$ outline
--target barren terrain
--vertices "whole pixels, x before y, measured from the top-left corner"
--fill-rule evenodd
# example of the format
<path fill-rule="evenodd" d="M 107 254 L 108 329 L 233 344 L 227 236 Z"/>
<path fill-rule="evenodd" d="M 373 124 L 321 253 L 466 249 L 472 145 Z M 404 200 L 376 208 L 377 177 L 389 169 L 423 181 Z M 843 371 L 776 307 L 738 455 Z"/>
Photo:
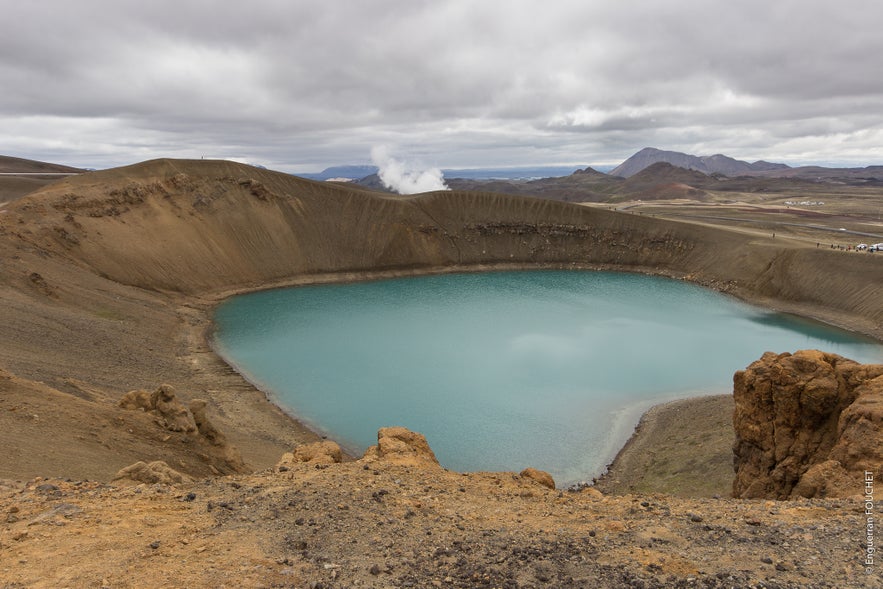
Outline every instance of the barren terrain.
<path fill-rule="evenodd" d="M 645 586 L 873 586 L 877 577 L 860 576 L 860 503 L 856 500 L 774 503 L 646 495 L 620 498 L 552 491 L 508 473 L 470 475 L 384 465 L 297 466 L 283 472 L 247 474 L 271 468 L 291 447 L 317 439 L 217 358 L 207 343 L 212 306 L 228 294 L 272 286 L 420 273 L 531 267 L 612 269 L 659 274 L 695 282 L 756 303 L 825 320 L 879 338 L 883 337 L 883 258 L 821 247 L 808 240 L 746 232 L 525 197 L 453 191 L 404 198 L 314 182 L 229 162 L 160 160 L 57 181 L 0 209 L 0 442 L 7 450 L 0 464 L 0 477 L 11 481 L 0 499 L 0 583 L 9 586 L 309 586 L 546 585 Z M 118 401 L 131 389 L 152 391 L 167 382 L 184 404 L 203 398 L 209 418 L 241 454 L 246 466 L 235 469 L 203 435 L 166 429 L 152 414 L 118 408 Z M 121 490 L 104 484 L 132 462 L 161 460 L 198 482 Z"/>
<path fill-rule="evenodd" d="M 865 574 L 862 564 L 863 505 L 859 500 L 727 501 L 712 499 L 679 499 L 665 495 L 604 496 L 596 491 L 561 492 L 514 473 L 455 473 L 429 466 L 408 466 L 381 462 L 322 465 L 298 464 L 279 470 L 179 485 L 147 484 L 123 488 L 94 483 L 73 483 L 55 479 L 38 479 L 0 494 L 0 512 L 6 519 L 0 535 L 0 581 L 6 587 L 585 587 L 607 588 L 718 587 L 815 588 L 880 587 L 879 578 Z"/>
<path fill-rule="evenodd" d="M 8 202 L 15 200 L 25 195 L 57 180 L 65 175 L 82 173 L 80 169 L 43 162 L 5 156 L 0 156 L 0 208 Z"/>

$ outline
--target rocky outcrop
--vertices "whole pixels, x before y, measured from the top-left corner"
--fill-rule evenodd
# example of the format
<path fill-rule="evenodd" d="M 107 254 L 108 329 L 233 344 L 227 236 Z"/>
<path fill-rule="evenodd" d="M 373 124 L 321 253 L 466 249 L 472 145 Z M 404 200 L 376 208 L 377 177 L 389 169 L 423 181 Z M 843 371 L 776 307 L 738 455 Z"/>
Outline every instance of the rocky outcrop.
<path fill-rule="evenodd" d="M 170 431 L 179 432 L 192 432 L 197 431 L 197 427 L 192 417 L 185 406 L 178 401 L 173 387 L 167 384 L 163 384 L 152 393 L 141 390 L 131 391 L 125 394 L 119 402 L 119 406 L 124 409 L 131 410 L 139 409 L 155 414 L 158 425 Z"/>
<path fill-rule="evenodd" d="M 171 385 L 163 384 L 152 393 L 142 390 L 136 390 L 126 393 L 118 403 L 119 407 L 126 410 L 141 410 L 152 414 L 157 425 L 169 431 L 183 433 L 197 438 L 203 446 L 204 453 L 200 452 L 199 456 L 216 472 L 245 472 L 247 468 L 238 450 L 228 442 L 226 437 L 209 419 L 206 412 L 207 402 L 201 399 L 192 399 L 187 408 L 178 400 L 174 389 Z"/>
<path fill-rule="evenodd" d="M 555 483 L 553 478 L 549 473 L 530 467 L 521 471 L 520 476 L 534 481 L 541 485 L 551 489 L 555 489 Z"/>
<path fill-rule="evenodd" d="M 426 467 L 438 467 L 439 464 L 425 437 L 419 433 L 413 432 L 403 427 L 389 427 L 378 430 L 378 444 L 367 449 L 362 460 L 368 462 L 381 460 L 390 463 Z"/>
<path fill-rule="evenodd" d="M 340 463 L 343 457 L 342 450 L 338 444 L 329 440 L 322 441 L 298 446 L 291 452 L 284 454 L 279 462 L 275 467 L 279 470 L 284 470 L 290 468 L 293 464 L 302 463 L 307 463 L 319 465 L 324 465 Z"/>
<path fill-rule="evenodd" d="M 114 483 L 123 485 L 144 483 L 153 484 L 157 483 L 162 484 L 181 484 L 192 481 L 189 477 L 171 468 L 163 461 L 155 461 L 148 463 L 141 461 L 121 469 L 113 479 Z"/>
<path fill-rule="evenodd" d="M 201 399 L 194 399 L 189 403 L 188 407 L 195 423 L 198 431 L 204 438 L 214 445 L 222 446 L 227 444 L 226 437 L 222 432 L 220 432 L 208 418 L 206 414 L 206 401 Z"/>
<path fill-rule="evenodd" d="M 215 452 L 226 464 L 229 469 L 235 472 L 242 472 L 246 471 L 246 466 L 237 448 L 229 444 L 225 435 L 208 419 L 206 411 L 207 401 L 200 399 L 192 399 L 188 406 L 199 435 L 215 448 Z"/>
<path fill-rule="evenodd" d="M 342 451 L 338 444 L 332 441 L 324 440 L 325 441 L 302 445 L 295 448 L 293 455 L 298 462 L 321 463 L 327 464 L 338 463 L 342 462 Z"/>
<path fill-rule="evenodd" d="M 838 355 L 816 351 L 800 351 L 793 354 L 775 354 L 770 352 L 734 376 L 734 422 L 735 434 L 733 495 L 740 498 L 842 497 L 861 494 L 865 471 L 880 472 L 883 461 L 883 365 L 862 365 Z"/>

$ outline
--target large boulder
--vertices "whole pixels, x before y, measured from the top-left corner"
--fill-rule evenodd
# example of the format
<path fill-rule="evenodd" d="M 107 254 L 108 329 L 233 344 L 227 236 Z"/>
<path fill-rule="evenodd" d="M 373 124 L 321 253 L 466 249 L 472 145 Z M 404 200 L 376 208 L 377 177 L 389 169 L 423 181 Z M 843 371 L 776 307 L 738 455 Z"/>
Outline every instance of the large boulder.
<path fill-rule="evenodd" d="M 425 467 L 438 467 L 439 464 L 425 437 L 419 433 L 413 432 L 403 427 L 388 427 L 378 430 L 378 444 L 368 448 L 361 460 L 368 462 L 375 461 L 382 461 L 395 464 Z"/>
<path fill-rule="evenodd" d="M 818 351 L 799 351 L 793 354 L 776 354 L 769 352 L 734 376 L 734 426 L 735 430 L 733 495 L 742 498 L 839 497 L 861 494 L 865 469 L 878 472 L 883 464 L 883 365 L 862 365 L 837 355 Z"/>
<path fill-rule="evenodd" d="M 293 454 L 296 461 L 301 462 L 329 464 L 340 463 L 342 460 L 342 451 L 339 445 L 333 441 L 326 440 L 299 446 L 295 448 Z"/>

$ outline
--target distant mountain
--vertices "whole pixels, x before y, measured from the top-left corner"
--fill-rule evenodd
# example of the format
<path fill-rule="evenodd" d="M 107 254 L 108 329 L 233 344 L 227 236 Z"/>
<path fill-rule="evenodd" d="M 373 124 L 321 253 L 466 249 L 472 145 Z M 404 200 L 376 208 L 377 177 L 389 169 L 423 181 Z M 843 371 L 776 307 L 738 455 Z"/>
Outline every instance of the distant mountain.
<path fill-rule="evenodd" d="M 857 168 L 840 168 L 816 166 L 808 166 L 796 167 L 783 170 L 776 170 L 765 172 L 758 172 L 751 175 L 759 177 L 791 178 L 814 182 L 840 183 L 858 186 L 883 186 L 883 166 L 877 165 Z"/>
<path fill-rule="evenodd" d="M 534 179 L 567 176 L 577 170 L 577 166 L 539 166 L 534 167 L 490 168 L 462 169 L 443 169 L 442 171 L 446 179 L 451 178 L 456 178 L 480 180 L 499 180 L 503 179 L 514 180 L 529 180 Z"/>
<path fill-rule="evenodd" d="M 9 174 L 33 174 L 82 173 L 84 170 L 67 166 L 39 161 L 0 155 L 0 173 Z"/>
<path fill-rule="evenodd" d="M 376 172 L 356 180 L 353 183 L 354 185 L 381 192 L 393 192 L 387 188 L 386 188 Z"/>
<path fill-rule="evenodd" d="M 62 177 L 61 174 L 77 174 L 85 171 L 80 169 L 62 165 L 8 156 L 0 156 L 0 204 L 15 200 Z"/>
<path fill-rule="evenodd" d="M 657 162 L 645 168 L 624 181 L 620 190 L 625 197 L 646 200 L 671 199 L 679 198 L 702 201 L 708 198 L 707 193 L 700 188 L 717 182 L 717 178 L 696 170 L 678 167 L 666 162 Z"/>
<path fill-rule="evenodd" d="M 694 170 L 707 174 L 721 174 L 725 176 L 731 176 L 749 175 L 755 173 L 788 170 L 790 166 L 762 161 L 750 163 L 719 154 L 708 156 L 697 156 L 671 151 L 665 151 L 649 147 L 641 150 L 626 160 L 610 172 L 611 175 L 627 178 L 658 162 L 664 162 L 680 168 Z"/>
<path fill-rule="evenodd" d="M 607 178 L 610 176 L 608 174 L 597 170 L 591 167 L 587 167 L 587 168 L 574 171 L 571 175 L 582 178 L 593 178 L 598 179 L 603 178 Z"/>
<path fill-rule="evenodd" d="M 605 202 L 615 194 L 618 187 L 625 182 L 622 178 L 610 176 L 588 167 L 573 171 L 569 175 L 538 178 L 498 178 L 478 179 L 453 176 L 444 178 L 447 184 L 452 190 L 495 192 L 532 196 L 554 200 L 577 202 Z"/>
<path fill-rule="evenodd" d="M 458 178 L 476 180 L 494 180 L 498 179 L 521 180 L 567 176 L 576 170 L 577 166 L 538 166 L 536 167 L 486 168 L 464 169 L 441 169 L 445 178 Z M 378 167 L 371 165 L 342 165 L 330 167 L 318 173 L 300 173 L 295 175 L 309 179 L 323 181 L 335 178 L 347 178 L 353 180 L 360 180 L 378 173 Z"/>
<path fill-rule="evenodd" d="M 329 167 L 318 173 L 296 173 L 297 176 L 313 180 L 323 181 L 335 178 L 339 178 L 360 179 L 377 173 L 379 167 L 371 165 L 342 165 Z"/>
<path fill-rule="evenodd" d="M 649 187 L 664 184 L 674 183 L 695 186 L 705 186 L 711 179 L 706 173 L 693 169 L 676 166 L 667 162 L 661 161 L 652 164 L 626 179 L 623 185 L 624 189 L 630 191 L 644 190 Z"/>

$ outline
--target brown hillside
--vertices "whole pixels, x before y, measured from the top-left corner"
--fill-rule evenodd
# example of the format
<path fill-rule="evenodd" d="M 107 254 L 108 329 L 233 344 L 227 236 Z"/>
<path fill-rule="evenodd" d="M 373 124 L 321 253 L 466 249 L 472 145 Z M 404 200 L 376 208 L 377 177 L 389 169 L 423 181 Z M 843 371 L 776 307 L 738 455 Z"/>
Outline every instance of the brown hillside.
<path fill-rule="evenodd" d="M 0 176 L 0 205 L 9 202 L 36 190 L 58 179 L 54 177 L 14 176 Z"/>
<path fill-rule="evenodd" d="M 714 177 L 709 176 L 699 171 L 678 167 L 666 162 L 657 162 L 645 168 L 630 177 L 622 183 L 621 192 L 626 193 L 632 193 L 652 189 L 660 185 L 671 184 L 683 184 L 695 187 L 702 187 L 714 181 Z"/>
<path fill-rule="evenodd" d="M 37 189 L 57 180 L 59 173 L 82 173 L 83 170 L 67 166 L 7 156 L 0 156 L 0 179 L 0 204 L 14 200 Z M 11 176 L 5 174 L 27 174 L 19 176 Z M 43 176 L 34 174 L 48 174 Z"/>
<path fill-rule="evenodd" d="M 694 201 L 705 201 L 709 200 L 709 194 L 703 190 L 698 189 L 686 184 L 674 182 L 676 183 L 661 184 L 649 189 L 641 191 L 631 196 L 631 198 L 638 198 L 642 200 L 677 199 L 686 199 Z"/>
<path fill-rule="evenodd" d="M 866 331 L 876 331 L 883 317 L 883 303 L 876 292 L 883 270 L 877 259 L 815 249 L 761 242 L 727 231 L 541 200 L 489 193 L 443 192 L 407 197 L 366 192 L 227 162 L 160 160 L 134 166 L 69 178 L 9 206 L 0 229 L 8 240 L 26 242 L 60 260 L 70 260 L 120 284 L 193 294 L 252 287 L 315 273 L 424 269 L 489 264 L 573 264 L 604 265 L 685 276 L 704 284 L 715 284 L 741 296 L 773 298 L 781 306 L 815 304 L 814 313 L 832 318 L 845 313 L 870 321 Z"/>
<path fill-rule="evenodd" d="M 0 173 L 82 173 L 84 170 L 78 168 L 57 164 L 21 158 L 0 155 Z"/>

